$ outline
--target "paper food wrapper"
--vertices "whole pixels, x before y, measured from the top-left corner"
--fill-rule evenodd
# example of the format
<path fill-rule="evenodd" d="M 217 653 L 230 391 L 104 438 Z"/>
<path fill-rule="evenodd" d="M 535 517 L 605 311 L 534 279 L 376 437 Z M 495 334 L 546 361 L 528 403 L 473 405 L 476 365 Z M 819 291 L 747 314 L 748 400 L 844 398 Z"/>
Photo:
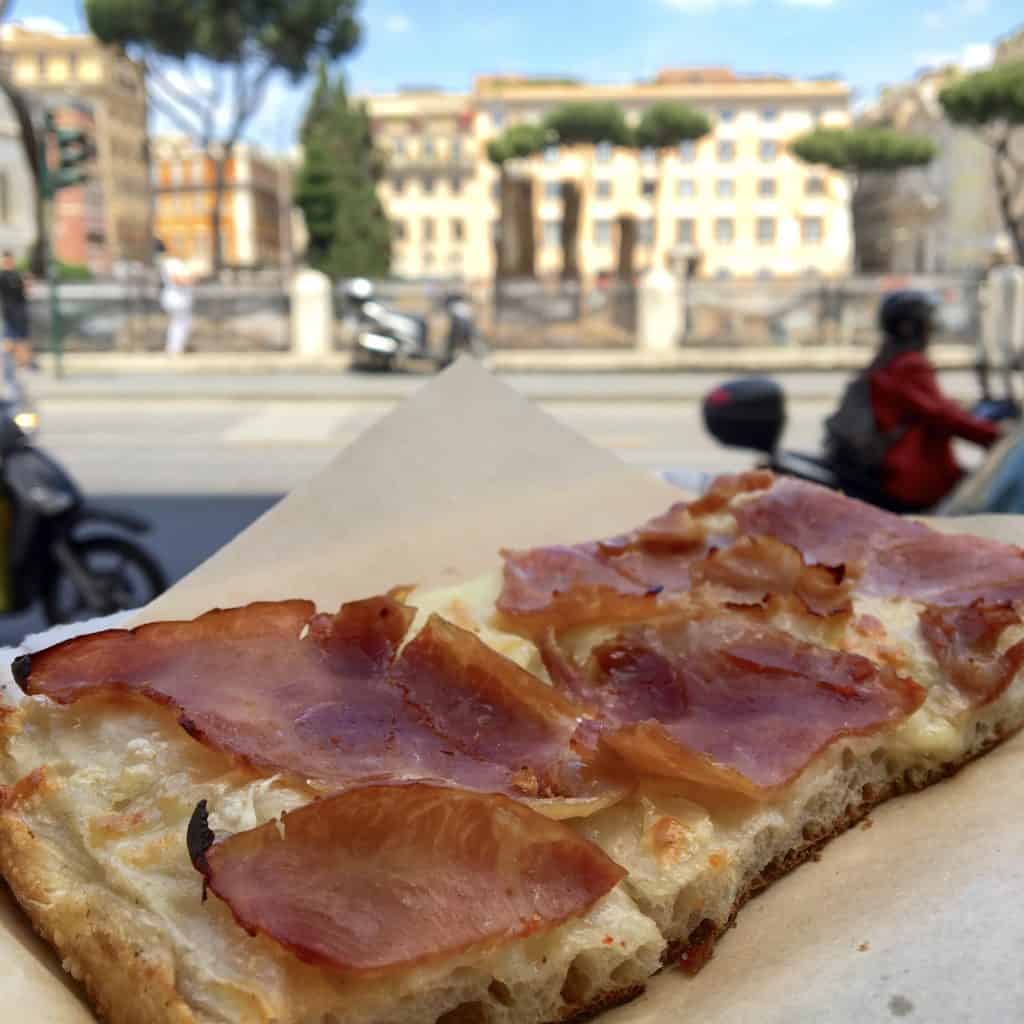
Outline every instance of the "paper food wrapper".
<path fill-rule="evenodd" d="M 692 979 L 670 968 L 654 979 L 644 997 L 601 1018 L 611 1024 L 666 1024 L 683 1021 L 759 1024 L 841 1021 L 1004 1022 L 1024 1019 L 1024 912 L 1024 826 L 1020 809 L 1024 786 L 1024 737 L 1017 737 L 936 787 L 883 805 L 864 823 L 829 844 L 819 861 L 805 864 L 745 907 L 703 971 Z M 183 617 L 256 599 L 309 597 L 325 608 L 405 582 L 447 583 L 493 568 L 500 548 L 576 541 L 621 531 L 664 509 L 680 493 L 581 439 L 468 361 L 462 361 L 341 452 L 328 468 L 286 499 L 141 614 L 144 619 Z M 3 1020 L 82 1024 L 94 1019 L 58 963 L 8 898 L 0 916 L 0 1012 Z M 1004 518 L 950 524 L 1009 541 L 1024 541 L 1020 519 Z M 680 461 L 685 461 L 685 437 L 680 438 Z"/>

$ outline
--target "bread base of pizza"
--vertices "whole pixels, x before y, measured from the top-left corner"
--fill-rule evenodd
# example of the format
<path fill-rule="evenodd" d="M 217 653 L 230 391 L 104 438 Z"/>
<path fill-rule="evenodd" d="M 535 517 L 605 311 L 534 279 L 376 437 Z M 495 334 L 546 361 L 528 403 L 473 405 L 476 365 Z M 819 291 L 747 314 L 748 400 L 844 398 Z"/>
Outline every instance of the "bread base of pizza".
<path fill-rule="evenodd" d="M 305 602 L 281 602 L 70 641 L 17 665 L 0 720 L 0 869 L 18 901 L 106 1021 L 310 1024 L 540 1024 L 583 1017 L 635 996 L 665 964 L 698 970 L 744 901 L 890 797 L 937 782 L 1024 724 L 1023 556 L 1016 548 L 942 535 L 804 485 L 755 474 L 724 480 L 707 496 L 617 539 L 506 555 L 503 572 L 445 591 L 393 594 L 318 617 Z"/>

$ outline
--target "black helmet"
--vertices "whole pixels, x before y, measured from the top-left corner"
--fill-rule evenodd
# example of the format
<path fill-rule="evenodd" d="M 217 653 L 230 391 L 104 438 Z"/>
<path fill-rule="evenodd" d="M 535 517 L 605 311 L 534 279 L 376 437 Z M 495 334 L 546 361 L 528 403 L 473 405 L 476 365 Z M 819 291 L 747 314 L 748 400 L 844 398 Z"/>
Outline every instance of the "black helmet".
<path fill-rule="evenodd" d="M 879 327 L 886 336 L 905 342 L 926 341 L 931 332 L 934 321 L 935 305 L 931 297 L 922 291 L 904 290 L 887 294 L 879 307 Z"/>

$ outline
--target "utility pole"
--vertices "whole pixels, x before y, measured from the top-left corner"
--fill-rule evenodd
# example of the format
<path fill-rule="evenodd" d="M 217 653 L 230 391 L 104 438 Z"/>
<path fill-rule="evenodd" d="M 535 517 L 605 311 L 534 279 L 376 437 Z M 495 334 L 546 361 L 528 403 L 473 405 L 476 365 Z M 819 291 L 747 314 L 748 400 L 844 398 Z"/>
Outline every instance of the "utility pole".
<path fill-rule="evenodd" d="M 54 112 L 47 110 L 43 118 L 43 130 L 39 135 L 39 159 L 41 192 L 44 204 L 44 234 L 42 245 L 46 263 L 49 292 L 50 347 L 54 358 L 55 376 L 60 379 L 63 375 L 63 336 L 59 300 L 59 265 L 56 257 L 54 241 L 56 195 L 62 189 L 83 184 L 88 177 L 83 165 L 92 160 L 96 153 L 95 146 L 85 133 L 78 130 L 57 127 Z M 55 150 L 56 164 L 50 165 L 51 153 Z"/>

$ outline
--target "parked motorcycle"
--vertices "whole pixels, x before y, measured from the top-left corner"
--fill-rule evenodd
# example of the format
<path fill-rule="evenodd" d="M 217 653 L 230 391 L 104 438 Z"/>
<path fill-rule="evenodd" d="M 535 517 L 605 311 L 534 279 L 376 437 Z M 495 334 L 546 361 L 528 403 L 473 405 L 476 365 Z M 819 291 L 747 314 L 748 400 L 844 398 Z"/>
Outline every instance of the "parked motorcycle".
<path fill-rule="evenodd" d="M 786 421 L 785 396 L 782 388 L 776 381 L 766 377 L 739 378 L 718 386 L 705 396 L 702 408 L 705 426 L 715 439 L 728 446 L 749 449 L 762 454 L 756 465 L 779 474 L 797 477 L 841 492 L 879 507 L 900 511 L 884 493 L 876 476 L 839 463 L 826 451 L 819 454 L 803 453 L 779 448 Z M 972 410 L 975 415 L 996 422 L 1016 418 L 1020 411 L 1012 398 L 997 398 L 988 393 Z"/>
<path fill-rule="evenodd" d="M 167 589 L 165 575 L 157 560 L 123 533 L 141 533 L 150 528 L 146 520 L 128 512 L 96 506 L 86 501 L 77 485 L 58 462 L 34 446 L 7 409 L 0 417 L 0 469 L 4 495 L 0 503 L 0 611 L 11 614 L 25 611 L 38 601 L 51 626 L 140 607 Z M 114 527 L 118 532 L 95 532 L 96 525 Z"/>
<path fill-rule="evenodd" d="M 486 354 L 486 347 L 477 329 L 472 306 L 461 293 L 452 290 L 441 297 L 440 305 L 449 320 L 442 353 L 435 353 L 430 342 L 428 321 L 425 317 L 392 310 L 375 300 L 372 284 L 364 279 L 353 279 L 346 288 L 346 296 L 357 317 L 357 331 L 352 366 L 357 369 L 385 371 L 413 368 L 417 364 L 427 363 L 437 370 L 445 367 L 464 351 L 481 358 Z"/>

